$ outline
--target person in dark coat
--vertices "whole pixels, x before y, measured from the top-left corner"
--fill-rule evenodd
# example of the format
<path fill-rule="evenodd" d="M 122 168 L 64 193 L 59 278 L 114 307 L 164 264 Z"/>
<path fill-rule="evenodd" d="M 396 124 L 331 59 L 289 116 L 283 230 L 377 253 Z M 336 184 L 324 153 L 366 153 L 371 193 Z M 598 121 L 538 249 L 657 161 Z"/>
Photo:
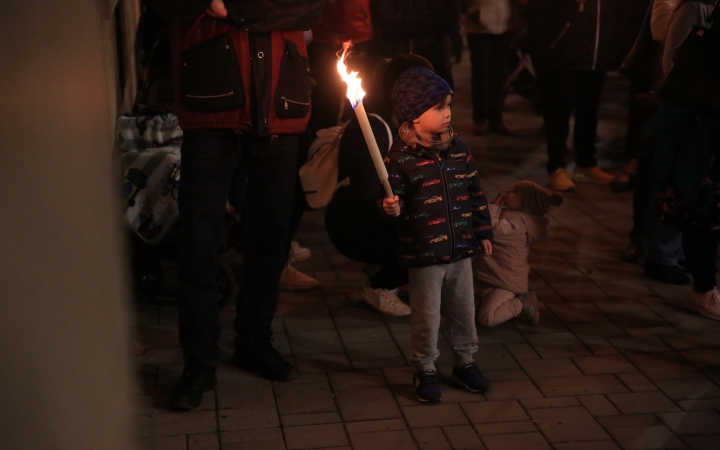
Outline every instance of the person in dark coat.
<path fill-rule="evenodd" d="M 179 203 L 181 222 L 178 256 L 181 291 L 179 310 L 179 338 L 186 366 L 167 402 L 171 408 L 186 410 L 197 408 L 202 402 L 203 393 L 217 384 L 216 365 L 220 355 L 218 343 L 221 331 L 217 298 L 217 257 L 231 182 L 237 166 L 244 163 L 248 176 L 246 201 L 250 213 L 246 215 L 244 235 L 249 237 L 243 247 L 244 272 L 237 307 L 234 364 L 274 381 L 288 381 L 298 376 L 295 367 L 283 358 L 274 347 L 271 326 L 277 306 L 279 281 L 290 250 L 290 215 L 295 185 L 298 135 L 304 132 L 310 116 L 311 81 L 308 74 L 307 56 L 303 31 L 311 28 L 322 12 L 323 0 L 305 0 L 292 3 L 267 0 L 251 2 L 235 0 L 149 0 L 147 5 L 154 8 L 171 24 L 170 37 L 178 119 L 184 132 L 182 147 L 182 178 L 179 189 Z"/>
<path fill-rule="evenodd" d="M 408 283 L 407 267 L 400 265 L 398 259 L 398 234 L 395 226 L 382 218 L 377 212 L 378 175 L 370 155 L 357 118 L 353 118 L 346 127 L 340 143 L 338 158 L 338 181 L 349 180 L 347 184 L 337 190 L 326 210 L 325 226 L 332 243 L 340 253 L 349 258 L 370 265 L 374 272 L 359 291 L 360 298 L 381 313 L 397 316 L 410 315 L 410 309 L 397 295 L 398 289 Z M 408 68 L 421 67 L 432 69 L 432 65 L 425 59 L 417 55 L 401 54 L 391 59 L 383 60 L 378 64 L 364 104 L 368 112 L 376 114 L 381 118 L 370 115 L 369 121 L 383 158 L 396 137 L 399 124 L 391 103 L 390 96 L 395 82 Z M 390 137 L 386 128 L 386 123 L 390 130 Z"/>
<path fill-rule="evenodd" d="M 574 190 L 574 182 L 589 182 L 609 184 L 614 177 L 597 167 L 595 142 L 597 129 L 599 100 L 607 71 L 615 69 L 619 64 L 620 32 L 625 0 L 534 0 L 529 3 L 527 18 L 529 31 L 528 40 L 532 46 L 532 58 L 537 70 L 543 105 L 544 119 L 548 156 L 547 168 L 550 186 L 558 191 Z M 574 108 L 575 114 L 574 136 L 575 168 L 571 180 L 566 169 L 567 140 L 569 132 L 569 118 Z"/>

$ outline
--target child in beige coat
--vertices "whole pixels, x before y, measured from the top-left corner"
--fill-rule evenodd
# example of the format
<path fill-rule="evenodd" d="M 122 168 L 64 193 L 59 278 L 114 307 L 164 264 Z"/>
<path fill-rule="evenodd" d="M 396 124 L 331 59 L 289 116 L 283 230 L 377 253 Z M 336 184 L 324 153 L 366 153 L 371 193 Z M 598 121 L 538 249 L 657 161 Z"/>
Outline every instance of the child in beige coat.
<path fill-rule="evenodd" d="M 564 198 L 558 193 L 553 193 L 531 181 L 524 180 L 518 182 L 504 194 L 499 194 L 489 205 L 494 237 L 492 256 L 485 258 L 476 258 L 473 265 L 477 310 L 477 321 L 480 326 L 492 327 L 523 314 L 534 326 L 540 321 L 536 294 L 528 291 L 529 266 L 528 259 L 530 247 L 544 237 L 547 233 L 548 220 L 544 216 L 551 205 L 559 206 Z"/>

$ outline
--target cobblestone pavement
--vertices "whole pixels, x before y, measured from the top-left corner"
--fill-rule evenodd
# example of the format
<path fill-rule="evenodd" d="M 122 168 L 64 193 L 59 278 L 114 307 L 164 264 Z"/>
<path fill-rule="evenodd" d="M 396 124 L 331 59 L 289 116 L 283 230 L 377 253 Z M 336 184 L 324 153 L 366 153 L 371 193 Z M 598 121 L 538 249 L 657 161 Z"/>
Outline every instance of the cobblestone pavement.
<path fill-rule="evenodd" d="M 475 359 L 494 386 L 484 397 L 444 384 L 442 404 L 420 406 L 411 390 L 412 371 L 406 359 L 409 352 L 409 319 L 379 316 L 355 295 L 365 278 L 360 265 L 347 259 L 334 250 L 324 230 L 321 211 L 306 214 L 298 236 L 301 243 L 312 250 L 312 258 L 296 267 L 323 281 L 321 289 L 304 293 L 283 292 L 274 325 L 277 347 L 301 371 L 299 379 L 288 384 L 270 382 L 231 366 L 234 306 L 221 310 L 223 359 L 218 369 L 219 383 L 196 412 L 176 413 L 163 409 L 164 399 L 183 368 L 176 332 L 176 310 L 172 301 L 138 304 L 136 364 L 142 384 L 138 389 L 139 440 L 153 450 L 338 449 L 407 450 L 477 449 L 502 450 L 720 449 L 720 323 L 682 309 L 688 287 L 668 286 L 645 279 L 640 267 L 619 261 L 631 224 L 631 194 L 611 194 L 608 187 L 583 184 L 550 214 L 551 226 L 548 239 L 533 248 L 531 286 L 542 300 L 540 325 L 535 329 L 513 321 L 491 329 L 479 329 L 480 349 Z M 542 124 L 528 102 L 513 94 L 508 99 L 506 121 L 517 137 L 473 137 L 470 117 L 468 67 L 466 62 L 456 67 L 457 84 L 452 125 L 474 150 L 487 192 L 491 197 L 522 177 L 546 184 L 544 143 L 538 132 Z M 620 170 L 626 97 L 622 79 L 610 77 L 602 107 L 599 134 L 600 165 Z M 449 379 L 451 353 L 446 338 L 441 336 L 439 370 Z"/>

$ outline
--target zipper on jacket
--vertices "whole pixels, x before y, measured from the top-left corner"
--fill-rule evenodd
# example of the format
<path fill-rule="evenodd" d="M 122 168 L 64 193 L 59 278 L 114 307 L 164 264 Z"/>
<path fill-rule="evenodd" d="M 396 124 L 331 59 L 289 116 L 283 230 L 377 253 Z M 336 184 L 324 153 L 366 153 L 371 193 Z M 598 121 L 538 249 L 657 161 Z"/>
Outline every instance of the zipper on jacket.
<path fill-rule="evenodd" d="M 453 223 L 449 189 L 445 172 L 444 167 L 440 162 L 434 155 L 433 156 L 429 150 L 425 152 L 440 166 L 441 176 L 446 197 L 446 202 L 448 218 L 449 230 L 451 249 L 451 263 L 455 261 L 455 242 L 454 223 Z"/>
<path fill-rule="evenodd" d="M 601 0 L 597 0 L 597 10 L 596 27 L 595 46 L 593 59 L 592 70 L 596 69 L 597 60 L 599 48 L 600 29 L 601 21 Z"/>
<path fill-rule="evenodd" d="M 288 111 L 289 106 L 288 103 L 296 104 L 299 105 L 304 106 L 308 106 L 311 104 L 308 102 L 300 102 L 289 99 L 283 96 L 281 98 L 284 102 L 284 109 Z"/>
<path fill-rule="evenodd" d="M 570 26 L 570 22 L 568 20 L 564 26 L 561 31 L 560 33 L 550 46 L 550 49 L 554 49 L 555 47 L 563 37 L 564 37 L 568 30 Z"/>
<path fill-rule="evenodd" d="M 230 91 L 230 92 L 224 94 L 214 95 L 203 96 L 197 95 L 185 94 L 185 96 L 190 98 L 207 99 L 217 98 L 228 97 L 234 95 L 234 91 Z"/>

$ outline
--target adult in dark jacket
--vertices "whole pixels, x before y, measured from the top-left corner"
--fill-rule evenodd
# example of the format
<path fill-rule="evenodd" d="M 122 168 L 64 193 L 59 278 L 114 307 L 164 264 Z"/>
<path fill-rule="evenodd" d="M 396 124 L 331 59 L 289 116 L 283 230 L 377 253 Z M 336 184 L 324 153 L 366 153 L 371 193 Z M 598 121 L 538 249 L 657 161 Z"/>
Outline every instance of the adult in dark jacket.
<path fill-rule="evenodd" d="M 431 62 L 436 73 L 453 87 L 453 80 L 451 60 L 452 49 L 451 36 L 459 33 L 460 23 L 460 0 L 372 0 L 371 9 L 378 52 L 381 57 L 391 57 L 403 53 L 412 53 L 420 55 Z"/>
<path fill-rule="evenodd" d="M 170 395 L 169 407 L 186 410 L 198 407 L 205 392 L 216 385 L 216 363 L 220 355 L 218 343 L 221 330 L 217 305 L 216 262 L 226 204 L 233 174 L 240 161 L 245 165 L 248 177 L 246 201 L 248 211 L 244 235 L 250 236 L 243 249 L 244 271 L 237 309 L 234 364 L 275 381 L 286 381 L 298 376 L 294 366 L 282 358 L 272 345 L 271 325 L 277 305 L 279 279 L 288 257 L 290 212 L 295 184 L 298 135 L 305 130 L 310 114 L 310 84 L 303 33 L 320 17 L 323 0 L 299 0 L 291 6 L 280 0 L 243 1 L 237 0 L 150 0 L 149 4 L 172 23 L 170 35 L 178 119 L 184 131 L 182 150 L 182 180 L 179 193 L 179 204 L 182 221 L 178 255 L 181 292 L 179 311 L 179 337 L 186 365 L 179 382 Z"/>
<path fill-rule="evenodd" d="M 361 288 L 359 294 L 364 301 L 381 313 L 398 316 L 410 314 L 410 309 L 397 296 L 398 287 L 408 284 L 407 267 L 401 266 L 398 260 L 398 233 L 395 225 L 382 218 L 377 210 L 378 176 L 357 120 L 353 118 L 347 126 L 340 143 L 338 158 L 338 180 L 349 179 L 349 184 L 338 189 L 327 208 L 325 218 L 326 229 L 333 244 L 341 254 L 353 260 L 380 267 Z M 408 69 L 414 67 L 433 68 L 428 61 L 418 55 L 402 54 L 379 63 L 371 86 L 367 88 L 368 94 L 364 102 L 368 111 L 379 115 L 391 129 L 392 141 L 389 137 L 384 123 L 370 115 L 369 120 L 380 149 L 384 157 L 393 141 L 397 138 L 398 119 L 392 108 L 390 97 L 395 81 Z"/>
<path fill-rule="evenodd" d="M 619 34 L 623 16 L 625 0 L 534 0 L 529 3 L 528 18 L 529 38 L 532 48 L 532 56 L 537 69 L 542 96 L 548 155 L 547 170 L 549 174 L 549 183 L 552 188 L 561 191 L 574 189 L 574 181 L 581 182 L 610 183 L 613 177 L 597 167 L 595 142 L 598 117 L 599 100 L 607 71 L 615 69 L 619 63 Z M 569 131 L 569 117 L 575 109 L 574 143 L 576 167 L 571 180 L 568 176 L 566 168 L 567 139 Z"/>

